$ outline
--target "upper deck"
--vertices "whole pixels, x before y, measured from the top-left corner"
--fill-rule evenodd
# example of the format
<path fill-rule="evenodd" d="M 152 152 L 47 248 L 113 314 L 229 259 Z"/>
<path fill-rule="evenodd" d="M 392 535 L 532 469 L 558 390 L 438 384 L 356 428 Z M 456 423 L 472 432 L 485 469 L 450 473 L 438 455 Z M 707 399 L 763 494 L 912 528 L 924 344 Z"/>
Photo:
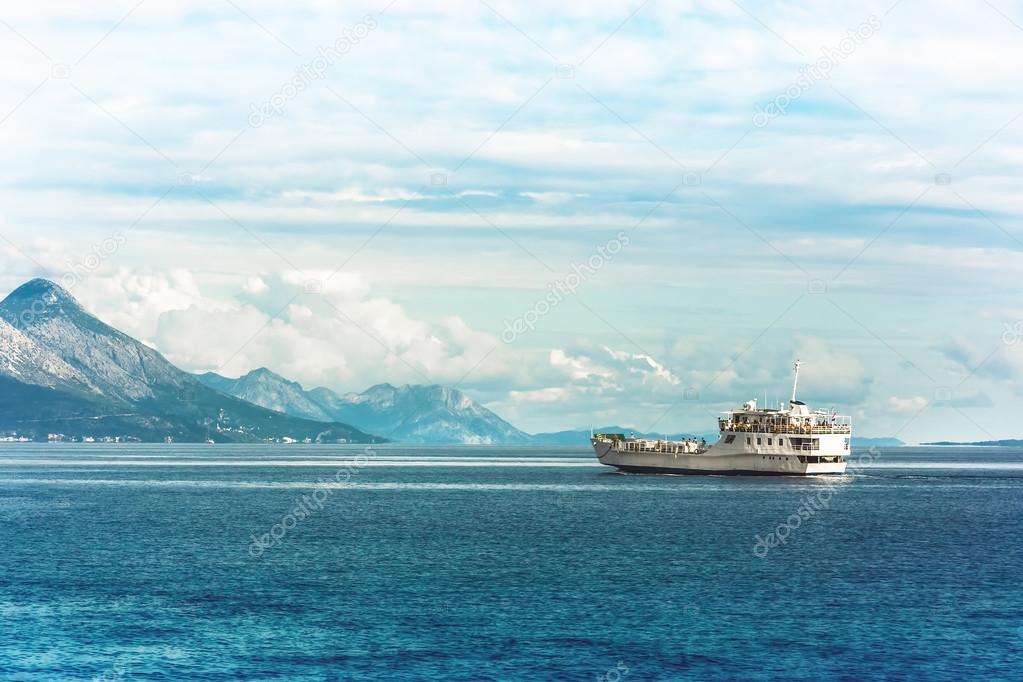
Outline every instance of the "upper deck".
<path fill-rule="evenodd" d="M 818 420 L 799 420 L 788 418 L 785 413 L 776 413 L 772 415 L 766 415 L 760 414 L 748 419 L 736 418 L 734 412 L 732 417 L 719 419 L 719 431 L 791 434 L 851 434 L 852 428 L 851 417 L 845 416 L 821 414 L 813 415 L 822 418 Z"/>
<path fill-rule="evenodd" d="M 719 431 L 789 434 L 820 434 L 824 435 L 837 434 L 850 435 L 852 430 L 852 420 L 850 416 L 819 410 L 811 412 L 806 404 L 796 399 L 799 370 L 801 362 L 796 361 L 794 368 L 794 377 L 791 398 L 786 409 L 758 408 L 756 399 L 750 400 L 740 409 L 728 411 L 719 421 Z"/>

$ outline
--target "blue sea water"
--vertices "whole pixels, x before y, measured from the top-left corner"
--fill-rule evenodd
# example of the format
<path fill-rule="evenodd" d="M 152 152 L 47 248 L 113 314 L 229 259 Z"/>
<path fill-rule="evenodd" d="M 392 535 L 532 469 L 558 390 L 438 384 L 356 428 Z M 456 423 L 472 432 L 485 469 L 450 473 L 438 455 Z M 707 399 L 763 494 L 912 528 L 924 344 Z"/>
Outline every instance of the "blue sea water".
<path fill-rule="evenodd" d="M 582 448 L 445 448 L 285 446 L 4 445 L 0 455 L 0 680 L 622 680 L 1023 679 L 1023 450 L 907 448 L 885 450 L 849 475 L 814 479 L 624 475 L 599 467 Z"/>

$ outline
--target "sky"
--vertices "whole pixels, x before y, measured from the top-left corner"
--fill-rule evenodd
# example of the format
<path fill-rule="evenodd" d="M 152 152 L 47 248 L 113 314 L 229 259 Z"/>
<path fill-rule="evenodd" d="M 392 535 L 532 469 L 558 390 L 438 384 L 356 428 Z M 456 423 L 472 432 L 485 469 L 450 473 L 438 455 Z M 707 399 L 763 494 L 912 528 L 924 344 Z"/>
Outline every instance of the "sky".
<path fill-rule="evenodd" d="M 630 1 L 270 2 L 261 0 L 49 2 L 42 6 L 4 1 L 0 5 L 0 291 L 41 275 L 66 286 L 93 314 L 156 348 L 183 369 L 237 376 L 262 365 L 303 384 L 348 392 L 385 382 L 454 385 L 524 430 L 535 432 L 615 424 L 652 432 L 713 431 L 717 414 L 755 396 L 772 404 L 789 397 L 792 361 L 801 358 L 800 398 L 852 416 L 857 435 L 899 437 L 908 442 L 1023 437 L 1023 304 L 1020 300 L 1023 131 L 1023 2 L 880 2 Z"/>

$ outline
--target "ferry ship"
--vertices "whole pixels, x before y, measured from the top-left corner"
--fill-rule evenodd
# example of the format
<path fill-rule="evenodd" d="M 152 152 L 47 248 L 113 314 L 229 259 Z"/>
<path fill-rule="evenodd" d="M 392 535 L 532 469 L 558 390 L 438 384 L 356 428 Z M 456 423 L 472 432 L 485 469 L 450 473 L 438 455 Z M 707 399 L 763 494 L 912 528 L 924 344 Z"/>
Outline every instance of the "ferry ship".
<path fill-rule="evenodd" d="M 616 434 L 595 434 L 590 438 L 599 462 L 626 472 L 682 474 L 793 475 L 841 474 L 845 472 L 852 431 L 851 417 L 821 410 L 813 411 L 796 397 L 801 361 L 795 363 L 791 398 L 787 408 L 758 407 L 756 399 L 748 401 L 739 409 L 727 411 L 719 420 L 719 439 L 710 446 L 703 439 L 653 440 Z"/>

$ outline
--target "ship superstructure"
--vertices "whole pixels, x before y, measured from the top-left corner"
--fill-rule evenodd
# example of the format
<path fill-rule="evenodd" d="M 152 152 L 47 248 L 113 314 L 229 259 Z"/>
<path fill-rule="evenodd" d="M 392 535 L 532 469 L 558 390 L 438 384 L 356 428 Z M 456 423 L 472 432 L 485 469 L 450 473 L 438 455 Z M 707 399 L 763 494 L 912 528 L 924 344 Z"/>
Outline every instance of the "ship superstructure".
<path fill-rule="evenodd" d="M 801 362 L 796 360 L 791 397 L 787 407 L 770 408 L 758 406 L 756 399 L 746 402 L 741 408 L 728 411 L 718 420 L 719 438 L 712 446 L 699 439 L 655 440 L 615 434 L 596 434 L 590 439 L 600 462 L 624 471 L 646 473 L 791 475 L 844 474 L 852 433 L 851 417 L 821 410 L 813 411 L 796 397 Z"/>

